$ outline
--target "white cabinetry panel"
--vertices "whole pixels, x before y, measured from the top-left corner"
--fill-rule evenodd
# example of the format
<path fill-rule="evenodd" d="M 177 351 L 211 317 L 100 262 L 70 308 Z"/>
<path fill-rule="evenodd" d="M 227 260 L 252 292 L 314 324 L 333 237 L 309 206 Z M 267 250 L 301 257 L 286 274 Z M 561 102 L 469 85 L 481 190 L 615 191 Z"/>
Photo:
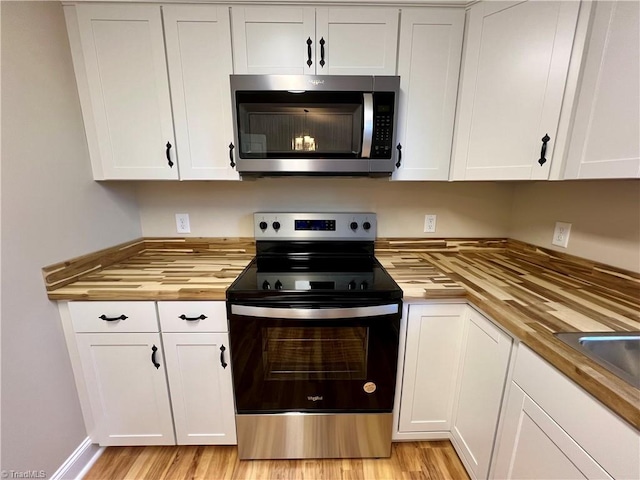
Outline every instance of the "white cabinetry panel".
<path fill-rule="evenodd" d="M 398 21 L 399 9 L 334 7 L 329 8 L 297 7 L 232 7 L 234 63 L 234 72 L 238 74 L 297 74 L 394 75 L 396 70 Z"/>
<path fill-rule="evenodd" d="M 170 391 L 172 400 L 177 440 L 177 444 L 186 445 L 236 444 L 235 420 L 228 336 L 226 333 L 163 333 L 163 337 Z"/>
<path fill-rule="evenodd" d="M 512 383 L 505 415 L 505 426 L 493 478 L 526 479 L 546 480 L 561 479 L 611 478 L 584 450 L 514 383 Z"/>
<path fill-rule="evenodd" d="M 580 2 L 488 2 L 477 3 L 470 8 L 461 86 L 452 169 L 452 180 L 531 179 L 547 179 L 554 154 L 554 148 Z M 549 136 L 544 163 L 540 165 L 542 137 Z"/>
<path fill-rule="evenodd" d="M 449 176 L 454 120 L 462 46 L 464 22 L 464 11 L 455 9 L 421 8 L 402 9 L 398 63 L 398 75 L 401 76 L 397 140 L 402 147 L 402 159 L 400 167 L 393 174 L 393 180 L 447 180 Z"/>
<path fill-rule="evenodd" d="M 587 46 L 580 89 L 564 178 L 617 178 L 640 177 L 640 3 L 636 1 L 601 1 L 595 3 L 595 11 L 591 34 Z"/>
<path fill-rule="evenodd" d="M 91 438 L 95 442 L 106 446 L 129 445 L 170 445 L 175 444 L 172 418 L 159 333 L 83 333 L 75 335 L 94 421 L 96 438 Z M 153 360 L 158 364 L 158 368 L 154 365 Z"/>
<path fill-rule="evenodd" d="M 467 308 L 465 328 L 462 345 L 462 357 L 452 432 L 453 440 L 473 478 L 487 478 L 492 453 L 511 351 L 512 339 L 480 314 L 471 308 Z"/>
<path fill-rule="evenodd" d="M 93 122 L 96 136 L 88 136 L 95 177 L 99 179 L 178 179 L 175 149 L 168 150 L 173 169 L 167 157 L 167 144 L 175 146 L 160 8 L 156 5 L 108 5 L 82 4 L 75 6 L 80 47 L 73 45 L 76 74 L 88 93 L 90 104 L 82 107 L 86 122 Z M 68 20 L 68 26 L 73 29 L 73 22 Z"/>
<path fill-rule="evenodd" d="M 314 42 L 315 34 L 315 9 L 311 7 L 232 7 L 233 30 L 234 72 L 238 74 L 315 74 L 315 57 L 313 45 L 311 45 L 311 66 L 307 65 L 307 38 Z"/>
<path fill-rule="evenodd" d="M 398 431 L 403 432 L 421 432 L 450 431 L 452 411 L 460 353 L 463 320 L 461 316 L 463 305 L 410 305 L 408 315 L 401 402 Z"/>
<path fill-rule="evenodd" d="M 371 8 L 317 8 L 316 13 L 316 70 L 316 74 L 369 75 L 395 75 L 397 51 L 399 13 L 397 9 Z M 324 65 L 322 65 L 321 44 L 322 39 L 325 43 L 324 50 Z"/>
<path fill-rule="evenodd" d="M 238 179 L 240 175 L 229 165 L 229 146 L 233 139 L 229 75 L 233 72 L 229 8 L 210 5 L 169 5 L 163 7 L 167 60 L 171 84 L 172 102 L 181 179 Z"/>

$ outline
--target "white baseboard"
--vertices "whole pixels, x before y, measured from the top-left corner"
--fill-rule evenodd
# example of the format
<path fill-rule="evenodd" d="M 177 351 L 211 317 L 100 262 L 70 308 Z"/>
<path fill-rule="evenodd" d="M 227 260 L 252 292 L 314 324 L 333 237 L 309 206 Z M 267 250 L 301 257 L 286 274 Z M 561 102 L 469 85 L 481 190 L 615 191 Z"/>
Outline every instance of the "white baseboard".
<path fill-rule="evenodd" d="M 91 442 L 88 436 L 76 449 L 58 469 L 50 478 L 50 480 L 81 480 L 105 450 L 105 448 Z"/>

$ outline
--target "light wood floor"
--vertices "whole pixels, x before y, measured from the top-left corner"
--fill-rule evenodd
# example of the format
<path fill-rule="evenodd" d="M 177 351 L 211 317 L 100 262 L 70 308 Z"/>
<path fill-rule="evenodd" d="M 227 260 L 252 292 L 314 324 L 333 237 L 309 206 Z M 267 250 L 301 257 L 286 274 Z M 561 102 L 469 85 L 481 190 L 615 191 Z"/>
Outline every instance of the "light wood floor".
<path fill-rule="evenodd" d="M 260 479 L 297 480 L 370 480 L 469 479 L 449 440 L 428 442 L 412 442 L 394 443 L 391 457 L 387 459 L 291 460 L 238 461 L 236 446 L 128 447 L 109 447 L 84 478 L 90 480 L 146 479 L 159 480 L 205 479 L 210 480 L 256 480 Z"/>

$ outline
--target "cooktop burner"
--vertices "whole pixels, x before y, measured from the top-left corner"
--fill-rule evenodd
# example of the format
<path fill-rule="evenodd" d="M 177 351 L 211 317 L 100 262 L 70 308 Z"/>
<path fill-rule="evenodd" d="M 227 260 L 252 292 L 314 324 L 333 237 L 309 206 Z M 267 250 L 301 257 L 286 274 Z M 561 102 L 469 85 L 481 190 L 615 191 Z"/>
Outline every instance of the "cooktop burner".
<path fill-rule="evenodd" d="M 374 256 L 374 245 L 376 221 L 375 214 L 301 214 L 255 214 L 256 246 L 257 255 L 226 292 L 229 300 L 278 301 L 343 301 L 349 303 L 356 302 L 360 299 L 370 302 L 377 300 L 384 301 L 402 299 L 402 291 Z"/>

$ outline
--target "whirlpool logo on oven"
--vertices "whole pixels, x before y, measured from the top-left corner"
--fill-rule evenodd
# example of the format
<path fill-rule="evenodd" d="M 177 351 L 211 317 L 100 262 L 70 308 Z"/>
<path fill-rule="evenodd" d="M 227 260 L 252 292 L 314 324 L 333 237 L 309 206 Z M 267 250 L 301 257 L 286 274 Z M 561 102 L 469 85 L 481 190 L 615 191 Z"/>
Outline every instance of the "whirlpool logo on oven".
<path fill-rule="evenodd" d="M 315 402 L 323 400 L 323 396 L 319 396 L 315 395 L 317 396 L 307 396 L 307 400 Z"/>

